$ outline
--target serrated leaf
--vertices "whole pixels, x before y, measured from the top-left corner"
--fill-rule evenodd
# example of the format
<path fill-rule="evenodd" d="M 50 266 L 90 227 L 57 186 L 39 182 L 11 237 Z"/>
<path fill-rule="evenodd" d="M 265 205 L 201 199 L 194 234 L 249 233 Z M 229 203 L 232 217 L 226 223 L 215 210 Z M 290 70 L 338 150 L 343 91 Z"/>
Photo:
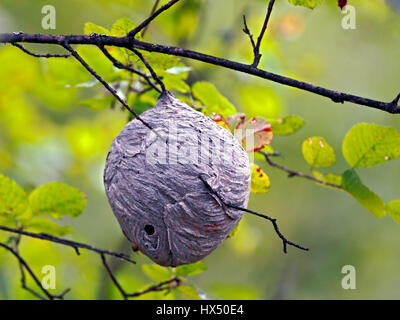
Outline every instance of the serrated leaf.
<path fill-rule="evenodd" d="M 336 162 L 336 156 L 334 151 L 331 146 L 327 143 L 325 139 L 321 137 L 311 137 L 304 141 L 302 145 L 302 153 L 304 158 L 308 164 L 312 167 L 328 167 L 332 165 Z"/>
<path fill-rule="evenodd" d="M 199 261 L 198 262 L 190 264 L 178 266 L 175 272 L 176 276 L 192 276 L 197 275 L 205 271 L 205 270 L 209 267 L 203 263 L 205 262 Z"/>
<path fill-rule="evenodd" d="M 386 204 L 386 208 L 387 212 L 396 222 L 400 223 L 400 200 L 395 200 L 390 202 Z"/>
<path fill-rule="evenodd" d="M 44 185 L 37 188 L 30 194 L 29 199 L 30 209 L 34 215 L 48 215 L 56 219 L 60 219 L 62 215 L 67 215 L 73 217 L 79 216 L 84 210 L 86 203 L 86 195 L 75 188 L 60 182 L 53 182 Z"/>
<path fill-rule="evenodd" d="M 102 27 L 90 22 L 86 22 L 84 26 L 84 33 L 87 35 L 94 33 L 99 34 L 110 35 L 110 31 L 103 27 Z"/>
<path fill-rule="evenodd" d="M 376 125 L 377 124 L 360 123 L 351 128 L 344 139 L 342 147 L 343 155 L 345 159 L 351 167 L 355 168 L 360 167 L 368 167 L 380 164 L 396 158 L 400 156 L 400 135 L 395 128 Z"/>
<path fill-rule="evenodd" d="M 302 128 L 304 124 L 304 120 L 301 118 L 297 116 L 290 115 L 276 120 L 269 120 L 272 126 L 272 130 L 274 134 L 274 135 L 285 136 L 290 135 L 296 132 L 301 128 Z"/>
<path fill-rule="evenodd" d="M 192 92 L 195 98 L 199 100 L 207 109 L 207 113 L 210 114 L 214 112 L 223 116 L 226 118 L 230 115 L 235 114 L 236 110 L 234 106 L 230 103 L 228 99 L 221 94 L 213 84 L 207 82 L 201 81 L 197 81 L 192 87 Z"/>
<path fill-rule="evenodd" d="M 18 185 L 15 181 L 1 174 L 0 175 L 0 215 L 5 215 L 16 216 L 25 212 L 28 206 L 28 199 L 26 194 L 23 188 Z"/>
<path fill-rule="evenodd" d="M 270 189 L 270 180 L 267 174 L 264 172 L 262 170 L 259 166 L 253 163 L 250 163 L 251 169 L 251 187 L 250 191 L 253 193 L 268 193 Z"/>
<path fill-rule="evenodd" d="M 168 280 L 171 278 L 171 275 L 167 268 L 154 264 L 145 264 L 141 266 L 142 271 L 151 279 L 160 282 Z"/>
<path fill-rule="evenodd" d="M 385 216 L 385 205 L 382 199 L 376 194 L 363 184 L 361 180 L 357 174 L 354 170 L 350 169 L 350 170 L 345 171 L 342 177 L 342 183 L 341 185 L 344 190 L 348 192 L 365 208 L 379 218 Z"/>
<path fill-rule="evenodd" d="M 42 232 L 50 234 L 57 236 L 64 236 L 73 232 L 73 231 L 72 227 L 68 226 L 61 226 L 48 219 L 41 217 L 34 217 L 26 223 L 24 225 L 24 229 L 35 232 Z"/>
<path fill-rule="evenodd" d="M 295 5 L 297 5 L 305 7 L 312 9 L 313 9 L 318 5 L 323 3 L 323 0 L 287 0 L 291 3 Z"/>

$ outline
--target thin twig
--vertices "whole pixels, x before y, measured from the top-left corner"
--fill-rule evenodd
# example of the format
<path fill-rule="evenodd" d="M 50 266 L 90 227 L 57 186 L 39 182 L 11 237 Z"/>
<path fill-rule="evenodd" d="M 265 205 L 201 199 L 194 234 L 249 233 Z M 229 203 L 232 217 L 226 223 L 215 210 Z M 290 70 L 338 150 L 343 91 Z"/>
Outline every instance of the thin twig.
<path fill-rule="evenodd" d="M 150 16 L 152 16 L 156 10 L 159 4 L 160 0 L 155 0 L 155 2 L 150 13 Z M 144 37 L 147 30 L 149 26 L 149 24 L 144 27 L 142 33 L 141 31 L 141 36 Z"/>
<path fill-rule="evenodd" d="M 80 248 L 95 252 L 101 254 L 112 256 L 119 258 L 134 264 L 137 262 L 131 260 L 129 256 L 123 253 L 115 252 L 103 249 L 98 248 L 87 244 L 61 238 L 45 233 L 35 233 L 18 229 L 9 228 L 9 227 L 0 226 L 0 230 L 16 234 L 27 236 L 33 238 L 52 242 L 60 244 L 71 247 L 76 250 Z"/>
<path fill-rule="evenodd" d="M 18 48 L 24 52 L 32 56 L 39 58 L 66 58 L 70 57 L 70 54 L 39 54 L 33 53 L 20 44 L 18 43 L 10 43 L 14 46 Z"/>
<path fill-rule="evenodd" d="M 128 293 L 124 290 L 122 286 L 118 281 L 107 261 L 105 255 L 101 255 L 102 261 L 105 268 L 108 274 L 112 281 L 119 291 L 125 300 L 133 297 L 137 297 L 150 292 L 169 290 L 178 286 L 182 284 L 182 282 L 178 277 L 173 277 L 166 281 L 161 282 L 146 289 L 136 292 L 132 293 Z"/>
<path fill-rule="evenodd" d="M 242 208 L 238 206 L 226 203 L 220 196 L 216 191 L 214 191 L 207 181 L 200 175 L 199 177 L 201 181 L 205 184 L 210 193 L 214 194 L 220 201 L 224 206 L 232 208 L 237 210 L 246 212 L 263 218 L 269 220 L 272 224 L 276 233 L 283 242 L 283 249 L 284 253 L 287 253 L 287 245 L 290 245 L 299 249 L 306 251 L 310 250 L 309 249 L 293 242 L 286 239 L 286 238 L 280 231 L 277 223 L 277 219 L 245 208 Z"/>
<path fill-rule="evenodd" d="M 10 252 L 17 258 L 19 262 L 27 271 L 30 275 L 34 281 L 41 289 L 45 295 L 50 300 L 59 299 L 63 299 L 66 293 L 70 292 L 69 288 L 59 295 L 55 295 L 51 294 L 48 290 L 43 287 L 40 281 L 28 264 L 21 256 L 18 252 L 11 247 L 1 242 L 0 243 L 0 247 L 2 247 Z M 35 295 L 38 297 L 37 293 Z M 24 276 L 24 280 L 25 282 L 25 278 Z"/>
<path fill-rule="evenodd" d="M 147 61 L 144 57 L 139 51 L 134 48 L 131 48 L 132 52 L 134 52 L 143 63 L 149 71 L 151 74 L 153 78 L 160 86 L 162 90 L 162 92 L 165 92 L 166 90 L 165 86 L 161 79 L 158 76 L 154 70 Z"/>
<path fill-rule="evenodd" d="M 246 18 L 245 14 L 244 16 L 243 14 L 243 21 L 244 25 L 243 32 L 248 35 L 252 46 L 254 57 L 254 59 L 256 59 L 257 53 L 256 49 L 256 45 L 254 41 L 253 36 L 250 31 L 247 25 Z"/>
<path fill-rule="evenodd" d="M 152 131 L 152 127 L 146 122 L 131 108 L 128 105 L 108 83 L 91 68 L 75 50 L 67 43 L 63 43 L 64 48 L 70 52 L 72 56 L 73 56 L 102 84 L 119 102 L 141 122 L 147 127 Z"/>
<path fill-rule="evenodd" d="M 131 38 L 135 38 L 133 37 L 144 28 L 160 14 L 171 7 L 173 5 L 179 1 L 180 0 L 171 0 L 171 1 L 161 7 L 156 11 L 152 14 L 140 24 L 132 30 L 129 32 L 127 36 Z"/>
<path fill-rule="evenodd" d="M 261 42 L 262 40 L 268 25 L 268 24 L 272 11 L 275 1 L 276 0 L 270 0 L 268 7 L 267 13 L 261 30 L 259 35 L 257 41 L 255 48 L 254 55 L 255 53 L 254 60 L 252 66 L 255 67 L 257 67 L 261 58 L 260 49 Z"/>
<path fill-rule="evenodd" d="M 314 94 L 329 98 L 336 103 L 341 103 L 348 102 L 384 111 L 393 114 L 400 114 L 400 106 L 393 104 L 393 99 L 389 102 L 375 100 L 329 89 L 280 75 L 248 65 L 225 59 L 178 47 L 149 43 L 126 37 L 114 37 L 103 35 L 94 34 L 88 35 L 59 35 L 37 34 L 28 34 L 19 32 L 7 33 L 0 34 L 0 43 L 13 43 L 17 42 L 55 44 L 60 45 L 64 43 L 73 44 L 78 44 L 111 46 L 122 47 L 129 49 L 134 48 L 151 52 L 157 52 L 175 56 L 183 57 L 199 61 L 233 70 L 251 75 L 291 87 L 310 92 Z"/>
<path fill-rule="evenodd" d="M 129 71 L 140 76 L 145 79 L 148 84 L 158 92 L 160 93 L 162 92 L 151 80 L 151 75 L 149 75 L 138 70 L 130 66 L 126 65 L 123 64 L 113 57 L 107 50 L 104 46 L 99 46 L 99 48 L 106 57 L 112 62 L 114 66 L 120 69 L 124 69 Z"/>
<path fill-rule="evenodd" d="M 261 150 L 257 151 L 264 156 L 268 164 L 279 169 L 284 171 L 288 173 L 288 177 L 301 177 L 315 182 L 321 184 L 341 190 L 343 188 L 339 185 L 327 182 L 314 177 L 288 168 L 275 162 L 269 158 L 274 154 L 269 154 Z"/>

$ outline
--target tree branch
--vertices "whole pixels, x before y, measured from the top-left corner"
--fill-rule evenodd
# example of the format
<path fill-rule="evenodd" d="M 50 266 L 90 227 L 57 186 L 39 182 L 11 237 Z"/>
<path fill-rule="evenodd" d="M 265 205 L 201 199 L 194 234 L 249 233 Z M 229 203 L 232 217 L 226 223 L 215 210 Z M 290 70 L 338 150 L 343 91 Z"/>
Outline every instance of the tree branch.
<path fill-rule="evenodd" d="M 301 177 L 315 182 L 327 186 L 341 190 L 343 188 L 339 185 L 333 184 L 319 179 L 301 172 L 295 171 L 286 167 L 275 162 L 269 158 L 274 154 L 269 154 L 261 150 L 257 151 L 264 156 L 266 160 L 269 165 L 275 167 L 288 173 L 288 177 Z"/>
<path fill-rule="evenodd" d="M 72 56 L 76 58 L 99 82 L 131 113 L 141 122 L 147 127 L 152 131 L 152 127 L 146 122 L 131 108 L 127 105 L 127 104 L 109 84 L 91 68 L 75 50 L 66 42 L 62 44 L 64 48 L 70 52 Z"/>
<path fill-rule="evenodd" d="M 155 0 L 155 2 L 150 13 L 150 16 L 152 16 L 157 9 L 158 6 L 160 2 L 160 0 Z M 144 37 L 147 30 L 149 26 L 149 23 L 148 25 L 144 27 L 141 33 L 141 36 Z"/>
<path fill-rule="evenodd" d="M 392 101 L 388 102 L 375 100 L 342 92 L 332 90 L 297 80 L 259 69 L 250 65 L 240 63 L 230 60 L 213 56 L 190 50 L 177 47 L 149 43 L 126 37 L 114 37 L 103 35 L 94 34 L 88 35 L 54 35 L 28 34 L 17 32 L 15 33 L 6 33 L 0 34 L 0 43 L 13 43 L 17 42 L 36 43 L 41 43 L 63 45 L 63 43 L 74 44 L 81 44 L 101 46 L 102 45 L 121 47 L 129 49 L 134 48 L 151 52 L 157 52 L 196 60 L 244 73 L 309 92 L 326 97 L 337 103 L 341 103 L 348 102 L 384 111 L 393 114 L 400 114 L 400 106 Z"/>
<path fill-rule="evenodd" d="M 87 244 L 61 238 L 49 234 L 43 233 L 35 233 L 18 229 L 9 228 L 9 227 L 0 226 L 0 230 L 33 238 L 51 242 L 60 244 L 66 246 L 72 247 L 79 255 L 79 249 L 83 249 L 95 252 L 101 254 L 112 256 L 119 258 L 134 264 L 137 263 L 133 260 L 131 260 L 129 256 L 123 253 L 120 253 L 98 248 Z"/>
<path fill-rule="evenodd" d="M 163 92 L 150 80 L 151 76 L 127 65 L 125 65 L 120 62 L 111 55 L 104 46 L 99 46 L 99 48 L 106 57 L 112 62 L 114 66 L 120 69 L 124 69 L 129 71 L 140 76 L 145 79 L 148 84 L 159 93 Z"/>
<path fill-rule="evenodd" d="M 275 1 L 276 0 L 270 0 L 269 3 L 267 13 L 261 30 L 259 35 L 257 39 L 257 43 L 254 42 L 253 36 L 250 31 L 247 25 L 245 16 L 243 16 L 244 23 L 244 27 L 243 31 L 249 36 L 252 46 L 254 55 L 254 59 L 252 65 L 253 67 L 257 67 L 260 61 L 262 55 L 260 53 L 260 48 L 263 37 L 267 28 L 268 24 L 272 11 Z"/>
<path fill-rule="evenodd" d="M 134 36 L 144 28 L 160 14 L 171 7 L 172 6 L 180 0 L 171 0 L 171 1 L 161 7 L 156 11 L 154 12 L 146 19 L 140 24 L 132 30 L 129 32 L 127 36 L 130 38 L 134 38 Z"/>
<path fill-rule="evenodd" d="M 71 56 L 68 54 L 39 54 L 33 53 L 20 44 L 16 43 L 10 43 L 14 46 L 18 48 L 24 52 L 34 57 L 41 58 L 41 57 L 46 58 L 67 58 Z"/>
<path fill-rule="evenodd" d="M 139 296 L 150 292 L 159 291 L 169 290 L 178 286 L 182 284 L 182 282 L 178 277 L 173 277 L 167 281 L 161 282 L 148 288 L 147 289 L 132 293 L 127 293 L 118 281 L 111 268 L 108 263 L 104 254 L 101 255 L 103 264 L 109 276 L 125 300 L 130 298 Z"/>
<path fill-rule="evenodd" d="M 15 248 L 13 248 L 4 243 L 0 242 L 0 247 L 2 247 L 14 255 L 18 260 L 20 266 L 21 276 L 21 282 L 22 288 L 28 291 L 40 299 L 47 299 L 51 300 L 58 299 L 62 299 L 71 290 L 69 289 L 64 290 L 61 294 L 57 295 L 52 294 L 46 289 L 42 285 L 39 279 L 35 274 L 32 269 L 19 253 L 18 248 L 20 242 L 21 236 L 26 236 L 32 238 L 43 240 L 71 247 L 79 254 L 79 248 L 84 249 L 98 253 L 101 257 L 104 266 L 109 276 L 113 283 L 121 293 L 125 299 L 139 296 L 154 291 L 162 291 L 172 289 L 182 284 L 182 280 L 177 277 L 173 277 L 167 281 L 161 282 L 146 289 L 137 292 L 127 293 L 122 287 L 116 278 L 106 259 L 107 255 L 119 258 L 134 264 L 137 263 L 130 259 L 129 256 L 124 254 L 94 247 L 87 244 L 77 242 L 61 238 L 44 233 L 36 233 L 25 231 L 21 229 L 16 229 L 0 226 L 0 230 L 12 233 L 17 235 L 15 242 Z M 42 295 L 34 290 L 27 286 L 24 269 L 28 272 L 34 281 L 44 294 Z"/>
<path fill-rule="evenodd" d="M 139 51 L 134 48 L 131 48 L 131 49 L 138 57 L 143 63 L 149 71 L 151 74 L 153 78 L 160 86 L 162 90 L 162 92 L 165 92 L 166 90 L 165 86 L 161 79 L 160 79 L 156 73 L 144 57 Z"/>
<path fill-rule="evenodd" d="M 55 295 L 51 294 L 48 290 L 43 287 L 40 281 L 28 264 L 21 256 L 18 252 L 11 247 L 1 242 L 0 243 L 0 247 L 2 247 L 7 250 L 14 255 L 17 259 L 22 268 L 25 268 L 30 275 L 34 281 L 41 289 L 45 295 L 49 300 L 59 299 L 63 299 L 66 293 L 70 292 L 69 288 L 59 295 Z M 23 288 L 29 291 L 37 297 L 43 299 L 43 296 L 42 296 L 33 290 L 27 287 L 25 280 L 25 276 L 23 275 L 21 280 Z"/>
<path fill-rule="evenodd" d="M 269 220 L 272 224 L 276 233 L 282 241 L 283 243 L 283 250 L 286 255 L 287 251 L 287 245 L 289 245 L 305 251 L 308 251 L 309 249 L 293 242 L 286 239 L 286 237 L 281 233 L 277 224 L 277 219 L 248 209 L 239 207 L 235 205 L 229 204 L 226 203 L 220 196 L 217 192 L 213 190 L 213 189 L 205 179 L 200 175 L 199 177 L 201 181 L 205 184 L 210 193 L 214 194 L 220 201 L 224 206 L 232 208 L 237 210 L 246 212 L 263 218 Z"/>

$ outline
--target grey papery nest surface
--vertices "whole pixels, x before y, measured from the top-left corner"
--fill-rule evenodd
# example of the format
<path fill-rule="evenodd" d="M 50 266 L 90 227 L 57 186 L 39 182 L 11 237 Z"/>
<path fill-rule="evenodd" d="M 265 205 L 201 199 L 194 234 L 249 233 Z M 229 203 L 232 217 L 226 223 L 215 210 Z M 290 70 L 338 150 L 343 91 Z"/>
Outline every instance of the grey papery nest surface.
<path fill-rule="evenodd" d="M 248 155 L 233 135 L 215 122 L 176 98 L 169 92 L 164 92 L 159 98 L 156 105 L 142 114 L 141 118 L 152 127 L 156 134 L 136 119 L 129 122 L 114 140 L 108 154 L 104 174 L 105 190 L 112 209 L 119 222 L 124 234 L 134 246 L 156 263 L 165 266 L 176 266 L 195 262 L 204 258 L 221 244 L 241 218 L 244 212 L 223 205 L 223 203 L 246 208 L 249 197 L 251 176 Z M 200 177 L 207 182 L 214 192 L 210 191 Z"/>

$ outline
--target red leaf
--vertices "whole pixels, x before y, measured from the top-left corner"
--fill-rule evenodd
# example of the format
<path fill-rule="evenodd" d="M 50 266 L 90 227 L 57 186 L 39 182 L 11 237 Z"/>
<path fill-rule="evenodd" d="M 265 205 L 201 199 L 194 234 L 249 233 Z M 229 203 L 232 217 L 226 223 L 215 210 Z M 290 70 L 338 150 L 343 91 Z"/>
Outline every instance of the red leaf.
<path fill-rule="evenodd" d="M 338 0 L 338 4 L 341 9 L 343 9 L 347 4 L 347 0 Z"/>

